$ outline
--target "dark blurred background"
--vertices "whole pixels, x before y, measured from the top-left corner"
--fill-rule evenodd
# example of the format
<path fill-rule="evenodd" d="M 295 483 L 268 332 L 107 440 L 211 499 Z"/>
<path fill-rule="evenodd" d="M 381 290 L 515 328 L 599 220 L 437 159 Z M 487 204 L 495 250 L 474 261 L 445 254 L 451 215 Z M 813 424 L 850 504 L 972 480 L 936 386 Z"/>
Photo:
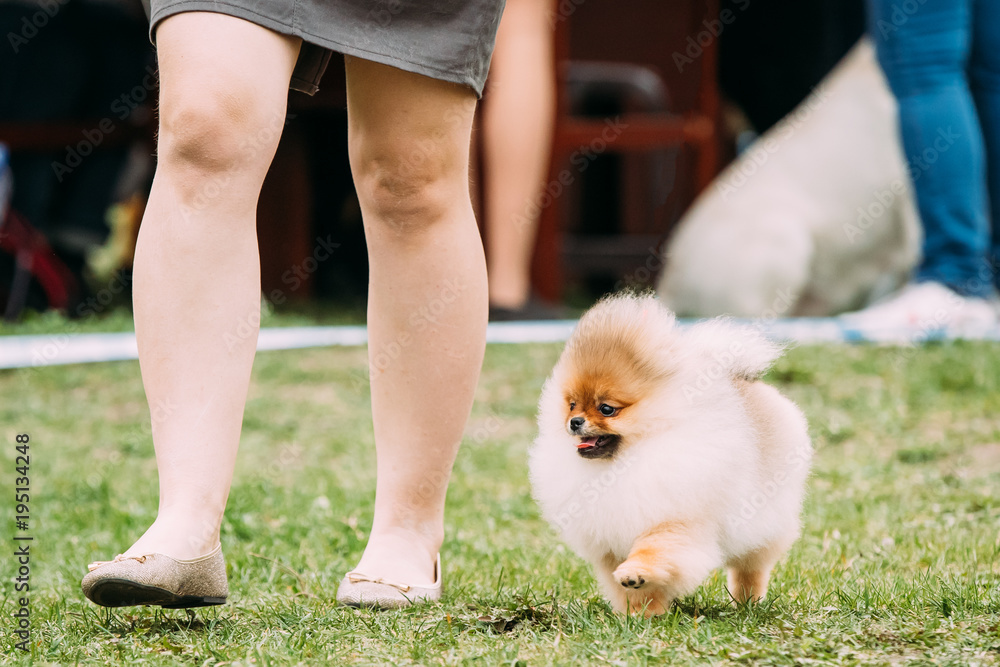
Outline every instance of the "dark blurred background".
<path fill-rule="evenodd" d="M 767 130 L 800 103 L 864 32 L 862 0 L 724 0 L 720 2 L 566 0 L 554 6 L 555 62 L 558 86 L 551 173 L 571 168 L 574 181 L 542 208 L 532 279 L 535 291 L 550 303 L 584 302 L 621 283 L 654 284 L 659 267 L 651 259 L 691 201 L 750 138 Z M 156 66 L 143 7 L 133 0 L 0 0 L 0 146 L 0 256 L 0 311 L 11 320 L 27 309 L 60 308 L 71 316 L 90 315 L 130 301 L 129 280 L 132 248 L 155 165 Z M 291 92 L 286 130 L 260 200 L 259 219 L 263 293 L 278 309 L 305 302 L 331 302 L 355 307 L 365 301 L 367 269 L 361 221 L 348 167 L 342 64 L 333 62 L 316 97 Z M 610 148 L 595 142 L 608 118 L 638 113 L 646 139 Z M 332 261 L 311 260 L 319 239 L 339 244 Z M 471 176 L 475 200 L 484 198 L 478 167 Z"/>

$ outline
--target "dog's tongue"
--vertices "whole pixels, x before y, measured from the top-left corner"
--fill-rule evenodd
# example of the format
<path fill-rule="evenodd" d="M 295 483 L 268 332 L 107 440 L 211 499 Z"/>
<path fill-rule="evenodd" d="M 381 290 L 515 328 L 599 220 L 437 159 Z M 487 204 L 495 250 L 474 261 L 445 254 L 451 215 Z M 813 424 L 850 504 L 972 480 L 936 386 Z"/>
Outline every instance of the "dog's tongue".
<path fill-rule="evenodd" d="M 595 446 L 598 437 L 594 436 L 581 439 L 580 443 L 577 445 L 578 449 L 587 449 Z"/>

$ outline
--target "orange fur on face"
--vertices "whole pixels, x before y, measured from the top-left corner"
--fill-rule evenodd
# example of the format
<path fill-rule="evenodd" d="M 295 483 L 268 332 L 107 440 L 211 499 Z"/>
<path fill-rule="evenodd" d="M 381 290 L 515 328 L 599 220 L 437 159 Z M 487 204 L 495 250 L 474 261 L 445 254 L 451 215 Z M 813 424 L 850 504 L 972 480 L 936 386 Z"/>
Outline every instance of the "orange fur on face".
<path fill-rule="evenodd" d="M 662 382 L 668 373 L 659 363 L 659 359 L 646 340 L 625 336 L 609 337 L 606 330 L 578 331 L 568 359 L 569 375 L 564 387 L 566 422 L 575 417 L 582 417 L 586 420 L 583 431 L 589 434 L 611 434 L 626 435 L 632 425 L 630 408 Z M 617 408 L 612 416 L 601 414 L 600 407 L 603 403 Z"/>
<path fill-rule="evenodd" d="M 615 433 L 615 424 L 630 406 L 639 399 L 628 387 L 617 383 L 611 378 L 599 378 L 592 375 L 579 376 L 573 386 L 568 387 L 566 392 L 567 422 L 574 417 L 584 417 L 587 431 L 598 431 L 604 433 Z M 599 408 L 603 403 L 617 409 L 613 416 L 603 415 Z"/>

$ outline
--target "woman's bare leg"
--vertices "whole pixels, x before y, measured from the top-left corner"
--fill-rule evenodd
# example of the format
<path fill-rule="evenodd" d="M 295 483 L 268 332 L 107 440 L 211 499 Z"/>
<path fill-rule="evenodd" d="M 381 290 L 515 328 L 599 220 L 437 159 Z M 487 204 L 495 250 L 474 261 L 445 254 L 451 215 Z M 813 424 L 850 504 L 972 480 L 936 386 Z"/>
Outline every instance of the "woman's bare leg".
<path fill-rule="evenodd" d="M 137 244 L 134 277 L 135 324 L 143 382 L 152 415 L 152 432 L 159 477 L 159 510 L 155 522 L 126 553 L 133 555 L 158 552 L 180 559 L 202 556 L 219 544 L 219 530 L 232 479 L 259 322 L 260 281 L 255 221 L 257 198 L 284 123 L 288 84 L 301 42 L 242 20 L 218 14 L 194 12 L 170 16 L 157 30 L 160 77 L 159 163 Z"/>
<path fill-rule="evenodd" d="M 418 584 L 431 582 L 434 560 L 443 540 L 443 513 L 448 481 L 471 406 L 484 352 L 487 315 L 487 286 L 483 250 L 470 201 L 468 175 L 470 134 L 477 99 L 469 89 L 360 59 L 347 58 L 347 84 L 350 159 L 363 214 L 370 258 L 368 327 L 372 402 L 377 464 L 377 482 L 373 529 L 358 570 L 370 576 Z"/>
<path fill-rule="evenodd" d="M 538 220 L 538 200 L 543 190 L 549 164 L 555 107 L 555 80 L 553 68 L 553 32 L 549 18 L 552 0 L 508 0 L 500 24 L 490 70 L 488 102 L 483 109 L 486 208 L 490 303 L 501 308 L 516 309 L 523 307 L 530 296 L 530 270 Z"/>

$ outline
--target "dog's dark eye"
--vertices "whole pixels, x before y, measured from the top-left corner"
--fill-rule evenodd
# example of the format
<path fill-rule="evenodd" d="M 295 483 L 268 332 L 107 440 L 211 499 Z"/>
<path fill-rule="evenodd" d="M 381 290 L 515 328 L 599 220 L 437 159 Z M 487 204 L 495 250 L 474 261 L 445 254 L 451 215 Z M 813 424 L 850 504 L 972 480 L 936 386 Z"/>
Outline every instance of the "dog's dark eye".
<path fill-rule="evenodd" d="M 599 406 L 599 410 L 603 416 L 610 416 L 614 415 L 617 409 L 605 403 L 603 403 Z"/>
<path fill-rule="evenodd" d="M 571 410 L 575 409 L 576 403 L 571 401 L 569 405 L 569 409 Z"/>

